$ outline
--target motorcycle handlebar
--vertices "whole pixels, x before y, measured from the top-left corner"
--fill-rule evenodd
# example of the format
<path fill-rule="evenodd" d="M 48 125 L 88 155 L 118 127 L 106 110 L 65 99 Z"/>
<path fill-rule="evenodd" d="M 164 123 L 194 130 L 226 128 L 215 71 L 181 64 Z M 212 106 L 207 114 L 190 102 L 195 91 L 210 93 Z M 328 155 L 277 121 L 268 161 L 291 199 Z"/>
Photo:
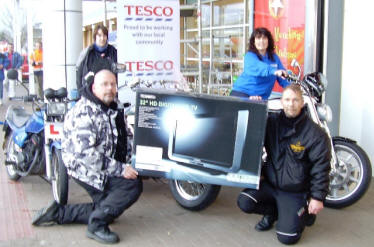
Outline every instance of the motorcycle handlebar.
<path fill-rule="evenodd" d="M 288 80 L 292 82 L 298 82 L 299 80 L 298 76 L 294 74 L 288 74 L 287 76 L 287 80 Z"/>
<path fill-rule="evenodd" d="M 32 102 L 39 99 L 38 98 L 36 95 L 26 95 L 28 96 L 23 96 L 22 99 L 24 102 Z"/>

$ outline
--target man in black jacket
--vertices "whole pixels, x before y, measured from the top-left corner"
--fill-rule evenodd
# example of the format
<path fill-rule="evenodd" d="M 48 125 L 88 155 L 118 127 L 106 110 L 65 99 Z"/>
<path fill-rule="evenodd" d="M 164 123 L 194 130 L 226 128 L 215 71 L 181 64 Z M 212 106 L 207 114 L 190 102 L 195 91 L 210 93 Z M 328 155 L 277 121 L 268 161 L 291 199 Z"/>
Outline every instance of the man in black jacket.
<path fill-rule="evenodd" d="M 325 131 L 310 119 L 303 101 L 301 88 L 294 84 L 285 88 L 281 99 L 283 110 L 279 113 L 270 113 L 268 118 L 265 142 L 265 146 L 267 154 L 267 160 L 262 168 L 264 178 L 261 182 L 259 190 L 246 189 L 241 192 L 238 198 L 238 205 L 241 210 L 247 213 L 254 213 L 264 215 L 262 219 L 254 228 L 259 231 L 269 230 L 275 221 L 277 221 L 276 229 L 278 240 L 285 244 L 295 244 L 300 238 L 304 227 L 312 225 L 315 221 L 315 217 L 323 208 L 323 202 L 328 192 L 331 151 L 330 141 Z"/>

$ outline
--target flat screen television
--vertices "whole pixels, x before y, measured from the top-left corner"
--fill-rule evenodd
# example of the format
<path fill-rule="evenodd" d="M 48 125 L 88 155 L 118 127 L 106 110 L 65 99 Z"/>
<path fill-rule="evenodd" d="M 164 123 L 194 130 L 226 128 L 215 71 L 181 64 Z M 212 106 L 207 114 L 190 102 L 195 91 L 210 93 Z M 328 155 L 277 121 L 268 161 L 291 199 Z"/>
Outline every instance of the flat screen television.
<path fill-rule="evenodd" d="M 227 112 L 213 116 L 205 115 L 195 115 L 194 123 L 176 119 L 174 122 L 169 134 L 168 147 L 168 156 L 170 160 L 190 165 L 194 165 L 225 172 L 236 172 L 240 169 L 247 132 L 249 112 L 248 110 L 237 110 L 239 111 Z M 185 130 L 189 127 L 184 125 L 193 125 L 193 130 L 186 136 Z"/>

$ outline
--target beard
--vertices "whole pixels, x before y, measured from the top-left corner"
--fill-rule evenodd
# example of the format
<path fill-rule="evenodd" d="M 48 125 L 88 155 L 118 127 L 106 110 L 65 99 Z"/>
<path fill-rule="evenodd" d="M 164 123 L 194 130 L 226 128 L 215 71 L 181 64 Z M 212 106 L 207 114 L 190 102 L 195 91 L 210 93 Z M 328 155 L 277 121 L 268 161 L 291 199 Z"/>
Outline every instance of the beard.
<path fill-rule="evenodd" d="M 109 94 L 104 94 L 102 101 L 104 102 L 104 104 L 108 105 L 114 101 L 114 99 L 115 95 L 111 93 L 107 93 Z"/>
<path fill-rule="evenodd" d="M 286 108 L 285 107 L 284 112 L 286 116 L 286 117 L 290 118 L 294 118 L 298 116 L 300 114 L 301 110 L 302 109 L 290 108 Z"/>

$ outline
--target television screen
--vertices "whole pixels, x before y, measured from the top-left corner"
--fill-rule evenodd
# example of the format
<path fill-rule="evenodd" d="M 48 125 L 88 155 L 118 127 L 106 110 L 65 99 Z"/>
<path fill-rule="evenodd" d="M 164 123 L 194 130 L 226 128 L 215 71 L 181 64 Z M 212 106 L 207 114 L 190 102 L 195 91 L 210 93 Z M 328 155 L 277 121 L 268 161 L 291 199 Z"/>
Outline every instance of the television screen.
<path fill-rule="evenodd" d="M 184 163 L 203 166 L 209 168 L 221 170 L 227 172 L 234 172 L 240 168 L 241 158 L 247 130 L 249 110 L 239 110 L 241 111 L 226 112 L 220 115 L 212 116 L 196 115 L 192 121 L 185 121 L 176 119 L 172 131 L 169 136 L 169 148 L 168 153 L 170 159 Z"/>

